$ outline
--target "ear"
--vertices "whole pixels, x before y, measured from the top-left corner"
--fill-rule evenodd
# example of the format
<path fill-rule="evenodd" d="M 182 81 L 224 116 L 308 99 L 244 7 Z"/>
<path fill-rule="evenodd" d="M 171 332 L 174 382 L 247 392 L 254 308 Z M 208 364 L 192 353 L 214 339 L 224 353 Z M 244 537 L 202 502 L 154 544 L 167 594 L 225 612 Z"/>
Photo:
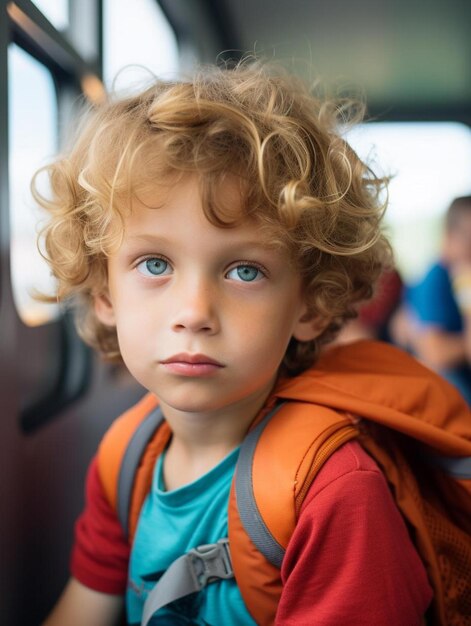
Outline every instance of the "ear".
<path fill-rule="evenodd" d="M 94 296 L 94 307 L 95 313 L 99 321 L 106 326 L 114 327 L 116 323 L 114 308 L 108 292 Z"/>
<path fill-rule="evenodd" d="M 315 339 L 323 332 L 330 322 L 330 319 L 319 316 L 315 316 L 307 311 L 307 307 L 305 307 L 296 324 L 292 335 L 294 339 L 303 342 L 311 341 Z"/>

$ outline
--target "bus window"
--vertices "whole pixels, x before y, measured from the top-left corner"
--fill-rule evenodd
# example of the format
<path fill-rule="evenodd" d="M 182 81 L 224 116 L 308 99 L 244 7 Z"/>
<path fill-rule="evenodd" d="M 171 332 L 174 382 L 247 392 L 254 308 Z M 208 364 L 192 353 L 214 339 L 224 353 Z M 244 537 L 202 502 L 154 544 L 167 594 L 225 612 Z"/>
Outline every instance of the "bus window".
<path fill-rule="evenodd" d="M 44 15 L 51 23 L 54 27 L 61 31 L 67 29 L 69 22 L 69 4 L 68 0 L 33 0 L 33 2 Z"/>
<path fill-rule="evenodd" d="M 37 250 L 37 233 L 42 214 L 33 199 L 30 190 L 30 183 L 34 172 L 57 152 L 57 101 L 54 83 L 51 75 L 47 68 L 15 44 L 10 44 L 8 52 L 9 76 L 9 136 L 10 148 L 9 165 L 10 187 L 11 255 L 11 267 L 13 294 L 17 310 L 23 322 L 29 326 L 35 326 L 45 323 L 58 315 L 57 307 L 40 303 L 33 296 L 35 291 L 51 294 L 55 290 L 48 266 Z M 34 101 L 32 109 L 32 94 L 34 94 Z"/>
<path fill-rule="evenodd" d="M 104 0 L 104 31 L 103 72 L 106 85 L 114 91 L 132 87 L 149 81 L 153 75 L 165 78 L 175 78 L 179 68 L 179 57 L 176 35 L 156 0 L 134 0 L 131 5 L 128 0 Z"/>
<path fill-rule="evenodd" d="M 386 224 L 396 256 L 397 266 L 404 278 L 409 282 L 419 278 L 438 254 L 442 229 L 443 215 L 454 197 L 471 194 L 471 129 L 464 124 L 452 122 L 389 122 L 379 122 L 360 125 L 349 132 L 347 139 L 362 158 L 372 162 L 372 169 L 378 175 L 392 175 L 389 187 L 389 204 L 386 214 Z M 375 160 L 380 165 L 381 171 L 375 167 Z"/>

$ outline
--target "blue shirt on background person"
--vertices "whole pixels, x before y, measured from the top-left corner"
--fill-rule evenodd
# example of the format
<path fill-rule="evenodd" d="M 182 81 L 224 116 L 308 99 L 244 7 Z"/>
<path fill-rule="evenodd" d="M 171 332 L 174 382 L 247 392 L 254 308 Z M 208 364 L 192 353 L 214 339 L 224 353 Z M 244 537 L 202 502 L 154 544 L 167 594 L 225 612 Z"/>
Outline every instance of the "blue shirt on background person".
<path fill-rule="evenodd" d="M 418 333 L 427 328 L 433 328 L 450 333 L 462 334 L 464 329 L 463 319 L 454 296 L 450 274 L 444 264 L 439 262 L 432 266 L 421 282 L 407 289 L 405 299 Z M 439 373 L 456 386 L 467 402 L 471 405 L 471 369 L 468 363 L 464 362 L 451 366 L 439 368 Z"/>
<path fill-rule="evenodd" d="M 471 405 L 471 277 L 471 195 L 453 200 L 447 212 L 444 237 L 440 260 L 431 266 L 421 281 L 407 288 L 404 300 L 407 320 L 406 344 L 419 359 L 438 372 L 456 386 L 467 401 Z"/>

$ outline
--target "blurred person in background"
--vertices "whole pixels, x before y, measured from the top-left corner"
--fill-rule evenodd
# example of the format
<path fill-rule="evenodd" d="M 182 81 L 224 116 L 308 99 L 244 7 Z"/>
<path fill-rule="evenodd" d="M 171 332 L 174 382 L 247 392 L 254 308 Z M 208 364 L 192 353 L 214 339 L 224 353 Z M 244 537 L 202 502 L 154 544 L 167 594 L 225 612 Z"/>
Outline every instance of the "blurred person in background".
<path fill-rule="evenodd" d="M 347 343 L 362 339 L 376 339 L 391 342 L 391 338 L 389 330 L 389 323 L 401 303 L 403 288 L 403 282 L 400 274 L 394 267 L 384 270 L 378 281 L 376 292 L 372 299 L 360 306 L 357 317 L 349 321 L 341 330 L 334 344 Z"/>
<path fill-rule="evenodd" d="M 394 316 L 391 325 L 391 335 L 395 342 L 409 349 L 425 364 L 440 373 L 459 389 L 464 398 L 471 404 L 471 208 L 471 195 L 454 199 L 446 213 L 444 234 L 440 257 L 430 268 L 420 282 L 407 288 L 403 305 Z"/>

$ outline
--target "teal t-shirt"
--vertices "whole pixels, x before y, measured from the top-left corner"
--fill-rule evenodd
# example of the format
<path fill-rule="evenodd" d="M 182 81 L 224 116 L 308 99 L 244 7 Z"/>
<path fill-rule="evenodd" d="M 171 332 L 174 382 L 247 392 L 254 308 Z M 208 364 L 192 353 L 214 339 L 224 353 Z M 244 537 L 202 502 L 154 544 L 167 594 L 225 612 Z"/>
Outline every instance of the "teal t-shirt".
<path fill-rule="evenodd" d="M 166 493 L 163 481 L 163 454 L 159 458 L 155 467 L 151 491 L 147 497 L 142 508 L 131 553 L 126 601 L 128 623 L 132 625 L 140 624 L 143 606 L 149 592 L 173 561 L 195 547 L 213 542 L 228 536 L 227 512 L 230 488 L 239 452 L 236 448 L 215 467 L 197 480 L 178 489 Z M 218 626 L 253 626 L 257 623 L 249 615 L 234 578 L 210 584 L 200 592 L 175 601 L 158 611 L 150 621 L 151 626 L 171 625 Z"/>

